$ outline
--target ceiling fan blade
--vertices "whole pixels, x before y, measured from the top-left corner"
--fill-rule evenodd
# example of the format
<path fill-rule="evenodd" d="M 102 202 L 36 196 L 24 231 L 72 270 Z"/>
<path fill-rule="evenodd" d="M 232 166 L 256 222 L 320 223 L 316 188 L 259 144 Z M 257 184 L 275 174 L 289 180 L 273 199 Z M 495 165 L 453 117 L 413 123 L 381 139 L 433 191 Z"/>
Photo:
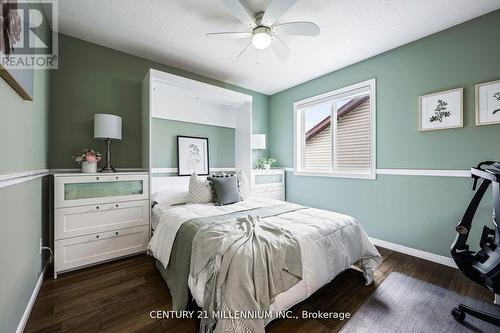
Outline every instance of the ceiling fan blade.
<path fill-rule="evenodd" d="M 240 57 L 252 44 L 251 42 L 238 54 L 237 58 L 241 58 Z"/>
<path fill-rule="evenodd" d="M 251 14 L 250 10 L 241 3 L 241 0 L 223 0 L 224 5 L 230 10 L 232 14 L 236 17 L 242 22 L 252 28 L 256 27 L 255 21 L 252 14 Z"/>
<path fill-rule="evenodd" d="M 288 59 L 290 52 L 289 48 L 288 47 L 282 39 L 275 35 L 273 35 L 273 37 L 272 48 L 278 57 L 280 59 L 284 61 L 284 60 Z"/>
<path fill-rule="evenodd" d="M 290 22 L 286 23 L 280 24 L 273 26 L 273 32 L 281 34 L 295 35 L 310 36 L 318 36 L 320 33 L 320 27 L 316 24 L 312 22 Z"/>
<path fill-rule="evenodd" d="M 240 39 L 247 38 L 251 36 L 251 33 L 249 32 L 219 32 L 215 33 L 207 33 L 206 35 L 209 37 L 225 39 Z"/>
<path fill-rule="evenodd" d="M 298 1 L 296 0 L 272 0 L 265 11 L 262 20 L 262 24 L 266 26 L 270 26 L 274 23 L 290 8 Z"/>

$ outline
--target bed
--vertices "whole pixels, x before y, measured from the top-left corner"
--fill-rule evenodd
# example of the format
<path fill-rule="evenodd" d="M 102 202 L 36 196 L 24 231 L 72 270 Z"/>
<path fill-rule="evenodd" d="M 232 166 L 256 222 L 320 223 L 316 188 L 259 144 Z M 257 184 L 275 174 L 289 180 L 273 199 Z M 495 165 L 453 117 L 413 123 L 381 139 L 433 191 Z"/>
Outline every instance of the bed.
<path fill-rule="evenodd" d="M 179 265 L 179 259 L 189 271 L 190 252 L 191 238 L 186 238 L 184 229 L 190 229 L 194 233 L 204 219 L 215 220 L 231 219 L 246 215 L 261 215 L 263 221 L 271 222 L 287 230 L 297 238 L 301 251 L 302 279 L 287 290 L 277 295 L 270 307 L 272 314 L 284 311 L 304 300 L 333 279 L 340 273 L 357 263 L 364 275 L 367 285 L 372 283 L 374 272 L 381 260 L 380 255 L 369 239 L 362 227 L 353 217 L 338 213 L 294 204 L 272 199 L 252 197 L 240 202 L 224 206 L 216 206 L 212 204 L 172 204 L 172 200 L 160 201 L 153 209 L 152 225 L 154 232 L 149 247 L 152 254 L 157 260 L 157 266 L 169 286 L 173 300 L 173 310 L 184 310 L 187 305 L 187 295 L 179 295 L 179 290 L 189 289 L 189 294 L 200 308 L 204 308 L 205 292 L 204 283 L 208 277 L 201 275 L 194 281 L 191 275 L 176 275 L 169 271 L 170 266 Z M 197 221 L 197 225 L 191 225 L 192 221 Z M 274 318 L 269 318 L 269 322 Z"/>

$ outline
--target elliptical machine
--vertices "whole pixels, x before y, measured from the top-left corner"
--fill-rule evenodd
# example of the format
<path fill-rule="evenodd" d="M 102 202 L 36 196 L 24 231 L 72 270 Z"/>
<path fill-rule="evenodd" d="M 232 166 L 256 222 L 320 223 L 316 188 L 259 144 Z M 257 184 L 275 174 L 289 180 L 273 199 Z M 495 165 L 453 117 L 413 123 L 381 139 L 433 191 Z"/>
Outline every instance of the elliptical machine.
<path fill-rule="evenodd" d="M 471 176 L 474 180 L 473 190 L 475 190 L 479 181 L 479 186 L 470 203 L 461 221 L 456 227 L 457 235 L 451 247 L 451 254 L 458 268 L 469 278 L 479 284 L 484 286 L 497 294 L 500 294 L 500 228 L 498 223 L 500 218 L 500 162 L 487 161 L 478 164 L 475 168 L 471 168 Z M 470 250 L 467 241 L 475 213 L 482 198 L 490 185 L 492 185 L 493 199 L 493 213 L 492 218 L 495 229 L 483 227 L 480 243 L 481 250 L 474 252 Z M 477 309 L 472 308 L 463 304 L 460 304 L 452 310 L 452 314 L 457 321 L 462 322 L 468 314 L 482 320 L 490 323 L 496 326 L 500 326 L 500 316 L 487 313 Z"/>

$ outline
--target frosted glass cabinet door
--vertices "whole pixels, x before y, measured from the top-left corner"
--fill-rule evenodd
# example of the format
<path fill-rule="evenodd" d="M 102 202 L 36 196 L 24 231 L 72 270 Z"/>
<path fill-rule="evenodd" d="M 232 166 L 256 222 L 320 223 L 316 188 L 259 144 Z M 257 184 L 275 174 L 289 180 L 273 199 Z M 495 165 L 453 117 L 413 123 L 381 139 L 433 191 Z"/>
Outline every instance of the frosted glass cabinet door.
<path fill-rule="evenodd" d="M 64 200 L 75 200 L 93 198 L 98 198 L 118 196 L 129 195 L 139 195 L 144 193 L 143 180 L 130 180 L 128 181 L 100 182 L 98 183 L 70 183 L 64 184 Z"/>
<path fill-rule="evenodd" d="M 262 175 L 255 175 L 255 185 L 261 185 L 278 184 L 282 185 L 282 175 L 280 174 L 272 174 L 264 175 L 260 174 Z"/>
<path fill-rule="evenodd" d="M 145 200 L 149 198 L 148 174 L 142 174 L 140 175 L 125 175 L 103 176 L 55 176 L 55 204 L 56 208 L 89 205 L 100 203 L 111 203 L 123 201 Z"/>
<path fill-rule="evenodd" d="M 268 170 L 252 170 L 252 177 L 251 186 L 254 187 L 285 186 L 285 175 L 283 169 L 272 169 Z"/>

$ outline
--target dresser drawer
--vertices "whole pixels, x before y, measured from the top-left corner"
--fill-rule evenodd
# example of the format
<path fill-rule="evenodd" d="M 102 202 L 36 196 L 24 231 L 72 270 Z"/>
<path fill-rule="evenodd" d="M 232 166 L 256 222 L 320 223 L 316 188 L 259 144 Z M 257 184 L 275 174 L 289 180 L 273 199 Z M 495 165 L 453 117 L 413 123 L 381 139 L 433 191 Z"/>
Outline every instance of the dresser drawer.
<path fill-rule="evenodd" d="M 71 207 L 89 205 L 127 201 L 144 200 L 149 198 L 148 175 L 120 175 L 116 174 L 112 175 L 93 174 L 82 176 L 64 176 L 56 177 L 54 182 L 55 192 L 55 208 Z"/>
<path fill-rule="evenodd" d="M 54 228 L 55 230 L 55 240 L 91 234 L 124 228 L 145 225 L 149 223 L 149 200 L 140 200 L 142 201 L 123 202 L 107 203 L 103 204 L 64 208 L 59 208 L 55 210 Z"/>
<path fill-rule="evenodd" d="M 142 226 L 140 227 L 129 228 L 83 236 L 60 240 L 55 240 L 55 271 L 59 272 L 123 256 L 145 251 L 147 249 L 149 226 Z"/>

